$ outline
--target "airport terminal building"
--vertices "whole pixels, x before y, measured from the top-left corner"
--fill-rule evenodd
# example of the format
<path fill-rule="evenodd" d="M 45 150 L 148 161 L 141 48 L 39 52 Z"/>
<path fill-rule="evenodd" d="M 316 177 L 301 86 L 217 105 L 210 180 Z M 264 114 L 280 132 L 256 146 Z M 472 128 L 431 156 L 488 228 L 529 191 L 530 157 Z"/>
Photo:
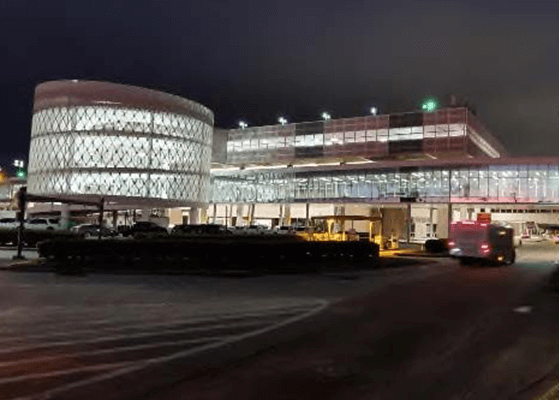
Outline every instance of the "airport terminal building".
<path fill-rule="evenodd" d="M 475 218 L 478 212 L 491 213 L 493 219 L 522 224 L 559 224 L 559 157 L 511 158 L 499 141 L 467 107 L 450 107 L 427 112 L 412 112 L 274 125 L 225 130 L 214 127 L 212 111 L 197 103 L 172 95 L 142 88 L 103 82 L 81 81 L 45 82 L 36 88 L 29 157 L 28 192 L 62 200 L 103 199 L 114 224 L 128 209 L 147 219 L 153 213 L 166 216 L 170 224 L 212 222 L 230 225 L 262 224 L 270 226 L 308 223 L 316 215 L 347 215 L 380 216 L 385 220 L 379 233 L 421 240 L 431 237 L 447 237 L 449 224 L 452 219 Z M 75 212 L 79 206 L 38 204 L 30 206 L 30 213 Z"/>

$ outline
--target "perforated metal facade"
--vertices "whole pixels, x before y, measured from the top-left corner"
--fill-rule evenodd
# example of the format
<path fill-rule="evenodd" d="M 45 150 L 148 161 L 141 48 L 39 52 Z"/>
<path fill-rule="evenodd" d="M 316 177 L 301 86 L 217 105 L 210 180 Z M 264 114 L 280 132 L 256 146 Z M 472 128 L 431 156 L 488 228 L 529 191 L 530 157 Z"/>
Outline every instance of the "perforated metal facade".
<path fill-rule="evenodd" d="M 459 107 L 438 110 L 432 113 L 408 113 L 336 119 L 321 121 L 233 129 L 229 131 L 227 146 L 227 164 L 254 165 L 272 163 L 293 163 L 299 160 L 326 159 L 350 159 L 355 156 L 370 159 L 387 159 L 399 157 L 423 155 L 432 158 L 452 158 L 470 156 L 497 158 L 503 156 L 505 151 L 492 134 L 467 108 Z"/>
<path fill-rule="evenodd" d="M 63 197 L 102 197 L 124 203 L 134 204 L 138 203 L 190 205 L 208 203 L 213 123 L 213 113 L 201 105 L 175 96 L 140 88 L 97 82 L 83 82 L 63 81 L 39 85 L 36 92 L 36 102 L 33 118 L 29 162 L 28 189 L 30 193 Z"/>

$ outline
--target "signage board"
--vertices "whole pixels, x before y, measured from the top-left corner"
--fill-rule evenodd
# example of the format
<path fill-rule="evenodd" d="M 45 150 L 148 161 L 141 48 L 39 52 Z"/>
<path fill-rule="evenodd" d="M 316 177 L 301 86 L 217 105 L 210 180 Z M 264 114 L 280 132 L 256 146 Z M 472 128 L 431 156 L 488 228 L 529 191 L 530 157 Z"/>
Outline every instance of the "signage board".
<path fill-rule="evenodd" d="M 478 222 L 487 223 L 491 223 L 491 214 L 487 213 L 478 213 L 477 216 L 477 220 Z"/>

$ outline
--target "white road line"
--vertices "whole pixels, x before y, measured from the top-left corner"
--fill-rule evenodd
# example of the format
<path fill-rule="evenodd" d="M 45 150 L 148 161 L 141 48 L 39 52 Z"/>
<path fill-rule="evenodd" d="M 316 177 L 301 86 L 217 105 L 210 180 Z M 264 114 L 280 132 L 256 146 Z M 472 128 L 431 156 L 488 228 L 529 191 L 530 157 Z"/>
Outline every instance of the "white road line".
<path fill-rule="evenodd" d="M 518 313 L 531 313 L 533 308 L 532 306 L 521 306 L 519 307 L 515 308 L 512 310 Z"/>
<path fill-rule="evenodd" d="M 81 367 L 72 369 L 48 372 L 15 377 L 5 378 L 0 379 L 0 385 L 22 381 L 32 379 L 51 378 L 49 377 L 57 376 L 93 371 L 112 369 L 124 367 L 131 364 L 131 362 L 126 362 L 124 363 L 115 363 L 103 364 L 85 367 Z"/>
<path fill-rule="evenodd" d="M 130 335 L 123 335 L 105 336 L 92 339 L 84 340 L 49 342 L 38 343 L 38 344 L 27 346 L 12 347 L 5 349 L 0 349 L 0 354 L 7 354 L 24 351 L 46 348 L 60 347 L 83 344 L 88 344 L 140 338 L 178 334 L 209 331 L 219 329 L 246 327 L 262 325 L 267 324 L 260 321 L 252 321 L 254 322 L 249 322 L 233 324 L 228 324 L 212 325 L 200 327 L 196 327 L 185 329 L 170 329 L 158 332 L 146 332 Z"/>
<path fill-rule="evenodd" d="M 122 318 L 114 319 L 105 319 L 93 321 L 90 319 L 86 320 L 84 325 L 95 325 L 105 323 L 121 323 L 124 321 L 145 321 L 145 317 L 152 315 L 151 313 L 146 314 L 144 313 L 133 319 L 123 320 Z M 279 310 L 291 308 L 300 308 L 314 306 L 316 303 L 305 304 L 304 302 L 299 304 L 278 306 L 262 308 L 258 308 L 251 310 L 244 310 L 245 313 Z M 195 314 L 181 312 L 181 317 L 201 315 L 208 316 L 213 316 L 217 317 L 231 315 L 238 315 L 239 310 L 234 312 L 203 313 L 193 313 Z M 61 326 L 68 325 L 74 325 L 81 321 L 69 321 L 62 323 L 53 322 L 49 321 L 34 321 L 35 323 L 39 322 L 50 323 L 49 325 Z M 90 317 L 91 315 L 86 313 L 88 309 L 84 309 L 82 314 L 84 318 Z M 160 316 L 162 315 L 161 310 L 153 313 L 153 315 Z M 26 318 L 21 320 L 21 321 L 25 323 L 29 322 L 30 318 Z M 18 308 L 17 312 L 22 312 L 26 310 L 26 308 Z M 54 318 L 60 318 L 62 315 L 54 315 L 50 316 Z M 6 321 L 4 322 L 11 323 L 17 322 L 15 320 Z M 188 303 L 185 307 L 189 307 Z M 14 311 L 6 311 L 10 313 Z"/>
<path fill-rule="evenodd" d="M 48 337 L 63 336 L 70 336 L 74 334 L 83 333 L 105 331 L 116 331 L 128 329 L 133 329 L 139 327 L 155 327 L 179 325 L 186 323 L 192 324 L 205 322 L 220 321 L 230 319 L 239 319 L 264 316 L 270 316 L 295 313 L 310 308 L 307 306 L 288 309 L 280 309 L 280 311 L 272 313 L 268 312 L 259 312 L 240 314 L 233 313 L 227 314 L 221 314 L 223 317 L 207 317 L 188 319 L 184 319 L 174 323 L 164 322 L 157 324 L 152 324 L 146 325 L 145 320 L 141 319 L 127 320 L 127 322 L 142 322 L 144 323 L 133 325 L 122 325 L 115 327 L 98 328 L 94 330 L 86 329 L 71 331 L 56 332 L 39 335 L 30 335 L 4 338 L 0 339 L 0 343 L 22 340 L 33 339 L 39 339 Z M 112 320 L 102 320 L 82 325 L 82 326 L 123 323 L 123 320 Z M 70 324 L 75 325 L 75 322 L 73 323 L 54 325 L 57 327 L 65 326 Z M 19 334 L 20 331 L 15 332 Z"/>
<path fill-rule="evenodd" d="M 0 339 L 0 344 L 3 343 L 18 341 L 24 341 L 40 339 L 45 339 L 57 337 L 72 336 L 79 334 L 98 334 L 104 332 L 108 332 L 121 331 L 131 329 L 139 329 L 142 331 L 147 331 L 163 327 L 170 327 L 184 325 L 192 325 L 197 323 L 206 322 L 222 321 L 232 319 L 244 319 L 264 316 L 269 317 L 279 316 L 287 314 L 292 314 L 300 312 L 305 310 L 287 310 L 279 313 L 265 313 L 243 314 L 239 316 L 235 315 L 224 318 L 211 318 L 189 319 L 176 321 L 172 323 L 147 324 L 128 325 L 113 327 L 102 328 L 93 330 L 89 329 L 85 330 L 81 330 L 58 332 L 40 335 L 23 335 Z"/>
<path fill-rule="evenodd" d="M 136 372 L 150 365 L 159 364 L 180 358 L 192 356 L 198 353 L 223 346 L 232 343 L 267 333 L 282 327 L 310 317 L 319 313 L 325 309 L 330 303 L 325 300 L 317 301 L 320 305 L 313 309 L 300 315 L 289 318 L 276 324 L 242 334 L 234 336 L 230 338 L 216 343 L 212 343 L 169 355 L 136 362 L 132 362 L 118 370 L 75 382 L 52 389 L 42 393 L 42 394 L 19 399 L 24 400 L 47 399 L 59 393 L 90 384 L 104 381 L 129 373 Z"/>
<path fill-rule="evenodd" d="M 91 315 L 91 313 L 105 313 L 110 312 L 115 313 L 119 313 L 128 309 L 137 309 L 138 312 L 144 313 L 144 308 L 165 308 L 169 310 L 176 309 L 181 311 L 185 307 L 192 307 L 194 304 L 184 303 L 151 303 L 143 304 L 140 303 L 136 304 L 130 304 L 114 305 L 110 304 L 104 305 L 84 307 L 76 306 L 71 307 L 61 306 L 26 307 L 18 306 L 4 310 L 0 310 L 0 319 L 6 315 L 11 317 L 14 313 L 25 312 L 24 320 L 26 320 L 31 316 L 45 316 L 48 314 L 57 317 L 64 315 L 78 314 L 83 315 Z M 306 303 L 303 301 L 291 301 L 292 304 L 284 304 L 277 306 L 267 307 L 263 309 L 273 309 L 300 305 Z M 223 302 L 211 301 L 205 305 L 223 306 Z M 268 302 L 286 302 L 284 298 L 279 298 L 275 301 L 272 297 Z M 253 302 L 244 300 L 241 304 L 251 306 Z M 308 301 L 312 306 L 313 299 Z M 160 312 L 160 310 L 154 310 L 151 312 Z"/>
<path fill-rule="evenodd" d="M 203 343 L 220 341 L 235 335 L 227 335 L 225 336 L 217 336 L 201 338 L 158 343 L 153 343 L 131 346 L 127 346 L 83 352 L 58 354 L 54 356 L 49 356 L 33 358 L 21 359 L 17 361 L 4 362 L 0 362 L 0 368 L 12 367 L 16 365 L 51 361 L 70 357 L 75 358 L 105 354 L 118 353 L 155 348 L 178 346 L 189 344 Z"/>

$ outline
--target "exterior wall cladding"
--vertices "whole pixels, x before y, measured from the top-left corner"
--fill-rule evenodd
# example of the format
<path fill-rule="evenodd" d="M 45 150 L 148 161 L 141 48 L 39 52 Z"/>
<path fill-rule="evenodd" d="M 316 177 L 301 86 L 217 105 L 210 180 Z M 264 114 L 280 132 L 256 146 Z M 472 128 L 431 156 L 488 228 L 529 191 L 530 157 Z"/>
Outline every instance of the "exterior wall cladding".
<path fill-rule="evenodd" d="M 241 165 L 279 163 L 289 163 L 299 160 L 326 159 L 342 159 L 356 157 L 371 159 L 390 159 L 422 156 L 428 158 L 484 157 L 497 158 L 504 156 L 505 151 L 498 141 L 466 107 L 442 109 L 432 113 L 410 113 L 348 118 L 332 120 L 246 128 L 229 130 L 227 140 L 225 159 L 228 164 Z"/>
<path fill-rule="evenodd" d="M 207 204 L 209 190 L 213 127 L 213 112 L 198 103 L 169 94 L 142 88 L 105 82 L 81 81 L 55 81 L 42 84 L 36 87 L 29 157 L 28 189 L 30 193 L 53 196 L 60 198 L 97 200 L 102 196 L 108 201 L 117 201 L 123 204 L 192 205 Z"/>

